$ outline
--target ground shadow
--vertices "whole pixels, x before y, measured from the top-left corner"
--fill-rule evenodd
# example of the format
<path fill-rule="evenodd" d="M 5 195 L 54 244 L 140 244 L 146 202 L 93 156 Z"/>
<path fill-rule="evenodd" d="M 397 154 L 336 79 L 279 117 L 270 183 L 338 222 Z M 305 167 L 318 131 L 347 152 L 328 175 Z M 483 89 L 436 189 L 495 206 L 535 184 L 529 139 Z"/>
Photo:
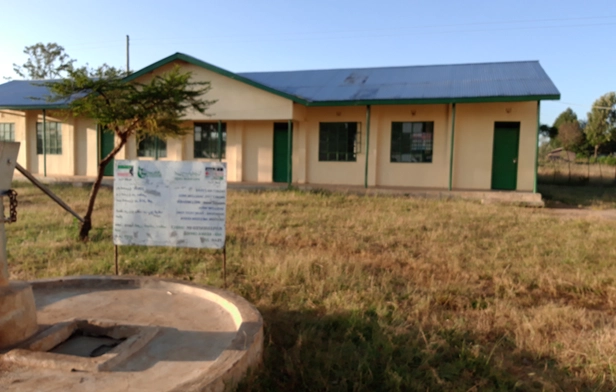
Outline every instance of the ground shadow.
<path fill-rule="evenodd" d="M 390 321 L 380 319 L 374 311 L 362 311 L 324 316 L 316 311 L 288 311 L 275 308 L 261 308 L 265 323 L 265 346 L 263 366 L 244 380 L 239 387 L 239 391 L 477 391 L 602 390 L 591 381 L 575 379 L 552 358 L 541 357 L 525 352 L 513 354 L 513 345 L 504 334 L 499 338 L 497 330 L 489 340 L 498 342 L 488 347 L 476 336 L 464 331 L 441 329 L 423 330 L 410 323 L 401 328 L 383 327 Z"/>
<path fill-rule="evenodd" d="M 597 206 L 601 205 L 610 208 L 616 208 L 616 187 L 612 186 L 603 186 L 599 187 L 593 186 L 568 186 L 540 184 L 538 190 L 546 204 L 546 208 L 565 209 L 575 209 L 593 206 Z"/>

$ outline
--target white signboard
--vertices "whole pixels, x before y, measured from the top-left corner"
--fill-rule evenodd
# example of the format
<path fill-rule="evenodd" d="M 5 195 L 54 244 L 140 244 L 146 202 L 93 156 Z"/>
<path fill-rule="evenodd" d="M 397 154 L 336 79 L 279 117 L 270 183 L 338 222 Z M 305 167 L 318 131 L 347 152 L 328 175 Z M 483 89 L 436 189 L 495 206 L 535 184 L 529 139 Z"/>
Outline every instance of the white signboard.
<path fill-rule="evenodd" d="M 226 197 L 227 186 L 226 177 L 226 164 L 218 162 L 192 162 L 115 160 L 114 176 L 114 206 L 113 237 L 115 245 L 137 245 L 223 249 L 225 243 Z"/>

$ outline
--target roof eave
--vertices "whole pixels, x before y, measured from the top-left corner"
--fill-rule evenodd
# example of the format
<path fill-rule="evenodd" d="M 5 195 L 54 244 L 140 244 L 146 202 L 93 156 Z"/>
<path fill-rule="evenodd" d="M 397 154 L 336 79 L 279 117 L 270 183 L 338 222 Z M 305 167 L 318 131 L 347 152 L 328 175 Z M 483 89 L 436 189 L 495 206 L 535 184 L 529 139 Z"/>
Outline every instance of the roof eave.
<path fill-rule="evenodd" d="M 464 103 L 484 103 L 507 102 L 539 101 L 546 100 L 560 100 L 560 94 L 552 95 L 509 96 L 479 97 L 441 98 L 419 99 L 403 99 L 359 100 L 331 101 L 317 101 L 309 102 L 306 106 L 324 107 L 325 106 L 354 106 L 377 105 L 398 105 L 421 104 L 441 104 Z"/>
<path fill-rule="evenodd" d="M 18 111 L 29 110 L 57 110 L 66 109 L 69 107 L 66 103 L 61 105 L 10 105 L 4 106 L 0 105 L 0 110 L 14 110 Z"/>

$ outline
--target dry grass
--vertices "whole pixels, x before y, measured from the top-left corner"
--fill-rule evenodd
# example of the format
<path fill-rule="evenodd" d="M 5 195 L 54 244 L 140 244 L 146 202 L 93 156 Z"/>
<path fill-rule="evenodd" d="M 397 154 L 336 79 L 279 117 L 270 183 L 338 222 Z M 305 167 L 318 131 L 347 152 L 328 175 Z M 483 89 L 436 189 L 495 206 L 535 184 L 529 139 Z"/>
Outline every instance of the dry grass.
<path fill-rule="evenodd" d="M 244 391 L 371 391 L 375 390 L 462 391 L 521 390 L 540 391 L 613 390 L 616 385 L 615 257 L 616 223 L 608 221 L 562 220 L 544 214 L 541 210 L 487 205 L 461 201 L 442 201 L 287 191 L 256 193 L 229 192 L 228 239 L 230 289 L 256 304 L 264 316 L 266 327 L 265 366 L 239 388 Z M 112 192 L 103 190 L 94 218 L 96 228 L 88 245 L 75 241 L 77 230 L 72 219 L 29 187 L 20 187 L 20 222 L 8 227 L 10 268 L 13 278 L 27 279 L 73 274 L 112 273 L 111 216 Z M 121 250 L 122 270 L 126 273 L 181 278 L 220 286 L 220 254 L 205 251 L 126 247 Z M 60 195 L 79 210 L 85 209 L 86 189 L 55 188 Z"/>

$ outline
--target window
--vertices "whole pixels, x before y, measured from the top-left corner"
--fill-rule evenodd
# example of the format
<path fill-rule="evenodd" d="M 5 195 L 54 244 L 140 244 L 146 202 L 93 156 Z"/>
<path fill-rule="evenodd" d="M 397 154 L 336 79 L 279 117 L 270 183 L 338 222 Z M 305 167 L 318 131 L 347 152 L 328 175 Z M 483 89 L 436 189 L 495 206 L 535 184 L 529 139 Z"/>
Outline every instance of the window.
<path fill-rule="evenodd" d="M 43 123 L 37 121 L 37 154 L 62 155 L 62 140 L 61 123 L 57 122 L 46 122 L 46 132 L 43 136 Z M 45 138 L 45 152 L 43 146 L 43 142 Z"/>
<path fill-rule="evenodd" d="M 392 128 L 391 151 L 391 162 L 432 162 L 433 146 L 433 134 L 434 122 L 392 122 Z"/>
<path fill-rule="evenodd" d="M 220 145 L 221 157 L 219 157 L 219 140 L 218 123 L 194 123 L 194 158 L 224 159 L 226 156 L 226 142 L 227 136 L 226 127 L 226 123 L 220 123 L 222 138 Z"/>
<path fill-rule="evenodd" d="M 0 123 L 0 141 L 6 141 L 10 142 L 15 141 L 14 127 L 14 123 Z"/>
<path fill-rule="evenodd" d="M 151 136 L 147 135 L 138 143 L 137 157 L 151 157 L 156 159 L 161 158 L 166 158 L 167 156 L 166 141 L 155 136 Z"/>
<path fill-rule="evenodd" d="M 319 161 L 356 161 L 357 151 L 358 126 L 357 123 L 350 123 L 340 122 L 338 123 L 320 123 L 319 140 Z"/>

